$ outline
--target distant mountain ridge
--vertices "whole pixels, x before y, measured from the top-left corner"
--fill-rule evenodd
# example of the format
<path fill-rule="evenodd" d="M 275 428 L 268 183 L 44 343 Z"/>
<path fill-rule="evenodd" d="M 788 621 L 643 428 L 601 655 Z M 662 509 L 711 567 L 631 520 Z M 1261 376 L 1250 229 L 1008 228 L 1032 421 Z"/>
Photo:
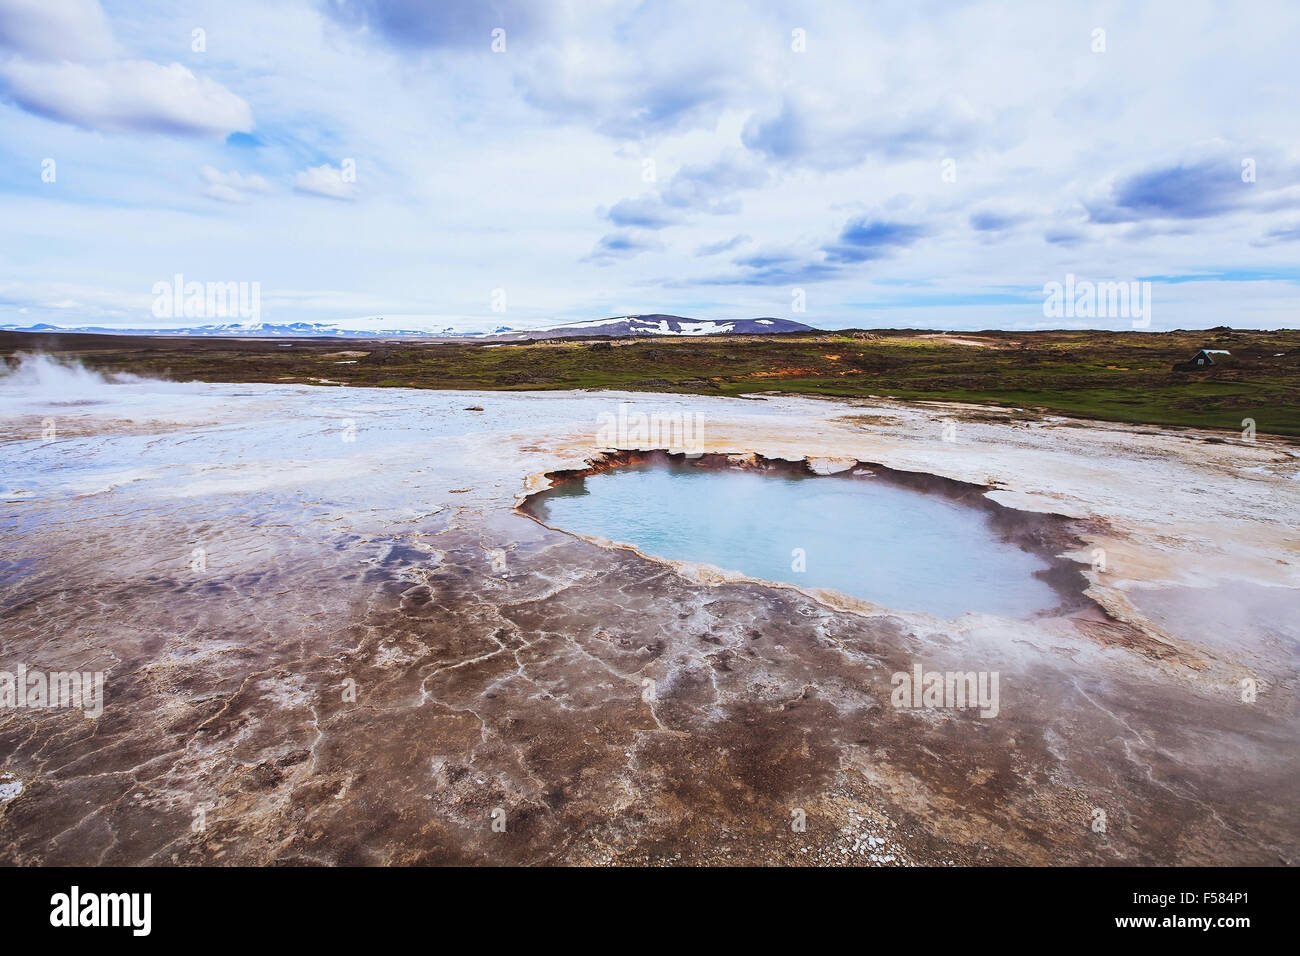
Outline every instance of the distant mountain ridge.
<path fill-rule="evenodd" d="M 512 341 L 596 336 L 631 337 L 648 335 L 665 336 L 699 336 L 723 334 L 768 334 L 812 330 L 810 326 L 788 320 L 772 318 L 716 320 L 699 320 L 664 314 L 650 314 L 627 316 L 563 324 L 541 329 L 510 330 L 487 334 L 482 337 L 499 341 Z"/>
<path fill-rule="evenodd" d="M 160 329 L 124 329 L 93 326 L 59 327 L 43 323 L 27 327 L 2 325 L 0 331 L 184 337 L 270 338 L 469 338 L 501 342 L 603 336 L 622 338 L 651 335 L 658 336 L 687 337 L 727 334 L 766 334 L 813 331 L 810 326 L 789 320 L 774 318 L 703 320 L 664 314 L 648 314 L 616 317 L 562 324 L 540 328 L 518 329 L 502 326 L 491 332 L 462 332 L 450 327 L 436 331 L 389 329 L 364 331 L 341 328 L 333 323 L 243 324 L 231 323 Z"/>
<path fill-rule="evenodd" d="M 359 331 L 342 329 L 331 323 L 298 323 L 283 324 L 265 323 L 247 324 L 233 323 L 174 328 L 142 328 L 128 329 L 92 326 L 62 327 L 42 323 L 28 327 L 9 325 L 0 326 L 2 331 L 157 336 L 231 337 L 429 337 L 455 334 L 448 330 L 441 332 L 406 330 Z"/>

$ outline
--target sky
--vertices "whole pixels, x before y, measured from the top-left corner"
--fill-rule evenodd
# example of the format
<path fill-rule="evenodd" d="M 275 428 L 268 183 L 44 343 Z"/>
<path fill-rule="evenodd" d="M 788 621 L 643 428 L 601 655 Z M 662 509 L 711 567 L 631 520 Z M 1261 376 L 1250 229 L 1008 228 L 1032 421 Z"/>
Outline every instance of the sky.
<path fill-rule="evenodd" d="M 130 0 L 0 0 L 0 324 L 150 328 L 241 320 L 159 318 L 160 283 L 256 283 L 260 322 L 337 322 L 349 328 L 519 328 L 629 314 L 668 313 L 701 318 L 783 317 L 826 328 L 920 327 L 946 329 L 1300 327 L 1300 4 L 1293 2 L 1056 3 L 662 2 L 495 0 Z M 1047 286 L 1137 281 L 1147 321 L 1099 309 L 1062 317 L 1044 310 Z"/>

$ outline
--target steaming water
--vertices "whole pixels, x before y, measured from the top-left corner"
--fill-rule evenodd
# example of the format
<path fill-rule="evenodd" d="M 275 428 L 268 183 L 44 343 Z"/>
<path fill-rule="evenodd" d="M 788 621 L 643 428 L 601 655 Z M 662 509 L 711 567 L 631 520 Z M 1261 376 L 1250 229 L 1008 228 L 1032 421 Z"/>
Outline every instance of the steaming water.
<path fill-rule="evenodd" d="M 714 471 L 685 466 L 650 465 L 620 468 L 560 485 L 535 498 L 541 520 L 554 527 L 632 545 L 651 555 L 712 565 L 759 578 L 832 589 L 895 609 L 928 612 L 948 619 L 972 610 L 1023 619 L 1059 605 L 1059 596 L 1034 573 L 1047 567 L 1041 559 L 999 538 L 983 512 L 946 499 L 864 478 L 781 477 L 744 471 Z M 805 551 L 806 571 L 793 570 L 795 548 Z"/>
<path fill-rule="evenodd" d="M 0 522 L 0 580 L 25 578 L 31 569 L 8 560 L 23 553 L 12 541 L 36 541 L 56 527 L 93 529 L 102 516 L 133 515 L 145 543 L 152 518 L 183 507 L 197 509 L 214 522 L 308 521 L 321 514 L 374 528 L 400 527 L 438 509 L 498 506 L 508 510 L 517 480 L 503 476 L 499 452 L 516 434 L 551 435 L 585 422 L 592 431 L 625 396 L 576 393 L 498 394 L 162 382 L 128 376 L 105 376 L 42 356 L 27 356 L 0 376 Z M 735 472 L 651 468 L 615 470 L 549 493 L 547 523 L 635 545 L 648 553 L 711 564 L 750 575 L 834 589 L 899 609 L 917 609 L 948 616 L 975 609 L 1017 616 L 1056 606 L 1055 594 L 1032 574 L 1042 563 L 996 538 L 982 512 L 868 479 L 777 477 Z M 659 412 L 690 411 L 708 399 L 634 396 Z M 554 459 L 541 450 L 520 453 L 507 468 L 529 473 L 555 466 Z M 806 550 L 807 572 L 790 570 L 794 547 Z M 775 399 L 756 407 L 779 415 L 783 406 Z M 190 544 L 172 549 L 188 557 Z"/>

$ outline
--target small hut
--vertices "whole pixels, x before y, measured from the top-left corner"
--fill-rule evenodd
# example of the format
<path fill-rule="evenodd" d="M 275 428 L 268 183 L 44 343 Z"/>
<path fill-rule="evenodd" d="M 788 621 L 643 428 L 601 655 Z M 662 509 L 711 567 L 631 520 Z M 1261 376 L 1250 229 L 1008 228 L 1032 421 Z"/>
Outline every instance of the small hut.
<path fill-rule="evenodd" d="M 1209 349 L 1201 349 L 1185 362 L 1174 365 L 1175 370 L 1204 370 L 1217 364 L 1213 356 L 1218 355 L 1227 356 L 1231 354 L 1228 350 Z"/>

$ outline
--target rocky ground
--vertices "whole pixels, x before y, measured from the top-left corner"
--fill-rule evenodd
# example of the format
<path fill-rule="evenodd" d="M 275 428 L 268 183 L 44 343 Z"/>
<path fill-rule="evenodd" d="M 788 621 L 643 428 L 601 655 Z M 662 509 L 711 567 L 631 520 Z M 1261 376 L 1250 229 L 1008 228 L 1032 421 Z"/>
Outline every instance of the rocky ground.
<path fill-rule="evenodd" d="M 751 863 L 841 865 L 1096 864 L 1288 864 L 1300 850 L 1300 760 L 1295 679 L 1300 639 L 1300 457 L 1290 444 L 1229 434 L 1085 423 L 1004 409 L 773 397 L 757 400 L 601 392 L 478 393 L 250 385 L 105 384 L 80 376 L 1 384 L 0 667 L 105 672 L 104 713 L 93 719 L 75 710 L 0 709 L 0 860 L 10 864 Z M 1068 516 L 1091 601 L 1058 616 L 1019 621 L 973 614 L 949 621 L 670 564 L 547 529 L 515 508 L 550 472 L 583 468 L 600 455 L 597 418 L 625 401 L 649 413 L 700 412 L 705 451 L 812 462 L 828 472 L 858 460 L 988 486 L 990 498 L 1013 509 Z M 890 676 L 922 662 L 926 669 L 999 672 L 1000 713 L 894 708 Z"/>

